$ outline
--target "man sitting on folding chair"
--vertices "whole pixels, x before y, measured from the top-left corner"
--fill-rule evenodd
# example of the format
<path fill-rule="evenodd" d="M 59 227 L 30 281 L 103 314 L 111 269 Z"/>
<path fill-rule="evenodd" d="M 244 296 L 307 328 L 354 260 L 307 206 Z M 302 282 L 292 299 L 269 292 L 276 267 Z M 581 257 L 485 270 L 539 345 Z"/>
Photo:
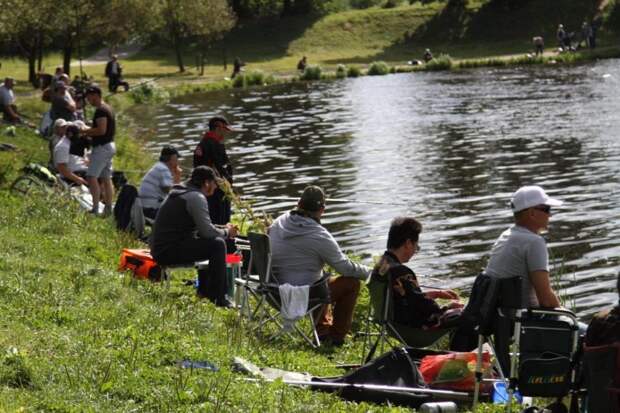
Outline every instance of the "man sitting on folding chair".
<path fill-rule="evenodd" d="M 321 188 L 314 186 L 308 186 L 304 190 L 298 203 L 297 208 L 280 216 L 272 225 L 269 230 L 271 241 L 273 275 L 279 284 L 289 284 L 295 286 L 311 285 L 324 278 L 322 270 L 325 264 L 332 266 L 342 277 L 326 276 L 331 305 L 325 305 L 317 322 L 317 328 L 320 342 L 330 342 L 334 345 L 342 345 L 352 323 L 353 313 L 360 287 L 360 280 L 366 280 L 370 273 L 370 268 L 353 262 L 341 251 L 338 244 L 331 234 L 321 224 L 320 219 L 325 210 L 325 195 Z"/>
<path fill-rule="evenodd" d="M 420 287 L 415 273 L 408 267 L 403 264 L 409 261 L 419 250 L 419 235 L 422 230 L 422 224 L 412 217 L 398 217 L 392 221 L 389 231 L 387 243 L 387 250 L 373 270 L 372 276 L 382 280 L 389 275 L 394 299 L 393 304 L 394 321 L 400 324 L 412 327 L 425 329 L 436 328 L 447 328 L 459 326 L 463 304 L 458 301 L 458 295 L 452 290 L 430 290 L 424 293 Z M 473 349 L 476 343 L 476 336 L 472 329 L 468 330 L 464 327 L 458 330 L 459 335 L 466 334 L 472 337 L 453 337 L 454 341 L 461 343 L 466 342 L 471 344 L 465 351 Z M 438 298 L 452 300 L 447 306 L 441 306 L 434 300 Z"/>

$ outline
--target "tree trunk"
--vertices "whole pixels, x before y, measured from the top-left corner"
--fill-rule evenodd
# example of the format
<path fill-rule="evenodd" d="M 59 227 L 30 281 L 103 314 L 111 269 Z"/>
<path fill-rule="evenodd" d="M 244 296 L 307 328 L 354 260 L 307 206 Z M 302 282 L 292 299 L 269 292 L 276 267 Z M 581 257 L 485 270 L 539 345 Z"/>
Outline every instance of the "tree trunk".
<path fill-rule="evenodd" d="M 181 42 L 178 36 L 174 36 L 173 41 L 173 45 L 175 52 L 178 66 L 181 73 L 185 73 L 185 68 L 183 62 L 181 46 Z"/>
<path fill-rule="evenodd" d="M 73 42 L 69 41 L 65 46 L 63 49 L 63 71 L 68 75 L 70 75 L 71 65 L 71 61 L 73 48 L 71 43 Z"/>
<path fill-rule="evenodd" d="M 43 46 L 43 37 L 41 33 L 39 33 L 38 38 L 38 47 L 37 60 L 38 58 L 37 67 L 37 72 L 41 73 L 42 72 Z"/>
<path fill-rule="evenodd" d="M 34 88 L 37 88 L 38 83 L 36 73 L 36 66 L 37 50 L 36 49 L 32 50 L 28 53 L 28 71 L 29 69 L 28 81 L 32 84 Z"/>

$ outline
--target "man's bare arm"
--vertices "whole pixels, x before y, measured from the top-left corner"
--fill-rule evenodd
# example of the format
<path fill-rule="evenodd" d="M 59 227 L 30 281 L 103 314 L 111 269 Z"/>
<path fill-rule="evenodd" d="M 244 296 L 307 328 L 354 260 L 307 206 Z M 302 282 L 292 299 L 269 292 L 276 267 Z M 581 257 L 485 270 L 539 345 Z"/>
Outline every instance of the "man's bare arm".
<path fill-rule="evenodd" d="M 529 274 L 529 278 L 531 283 L 534 288 L 540 306 L 547 308 L 557 308 L 562 306 L 557 296 L 554 292 L 551 287 L 549 276 L 549 272 L 542 270 L 534 271 Z"/>

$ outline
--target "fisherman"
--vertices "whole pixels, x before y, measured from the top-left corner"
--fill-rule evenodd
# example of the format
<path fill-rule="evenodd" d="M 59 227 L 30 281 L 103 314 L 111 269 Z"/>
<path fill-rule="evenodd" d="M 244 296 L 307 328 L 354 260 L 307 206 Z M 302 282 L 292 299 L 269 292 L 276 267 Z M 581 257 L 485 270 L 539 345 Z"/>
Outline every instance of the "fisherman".
<path fill-rule="evenodd" d="M 226 267 L 225 261 L 226 251 L 225 238 L 233 239 L 237 234 L 237 228 L 228 222 L 223 229 L 216 228 L 210 220 L 208 198 L 217 188 L 215 171 L 207 166 L 198 166 L 192 171 L 190 179 L 183 184 L 175 185 L 162 204 L 156 216 L 153 230 L 151 254 L 160 265 L 173 265 L 192 264 L 198 261 L 209 260 L 208 269 L 197 271 L 199 280 L 197 294 L 201 298 L 207 298 L 218 306 L 225 307 L 233 307 L 226 297 L 227 286 Z"/>
<path fill-rule="evenodd" d="M 67 90 L 67 86 L 64 81 L 59 80 L 55 84 L 55 88 L 53 92 L 50 111 L 50 117 L 52 121 L 59 119 L 63 119 L 69 122 L 76 120 L 76 107 L 75 102 Z"/>
<path fill-rule="evenodd" d="M 420 286 L 415 273 L 405 265 L 420 249 L 419 242 L 419 236 L 422 230 L 422 225 L 413 217 L 398 217 L 393 220 L 388 233 L 387 248 L 382 257 L 375 266 L 372 274 L 373 280 L 381 282 L 389 282 L 392 290 L 394 319 L 397 323 L 411 327 L 424 329 L 457 327 L 461 325 L 461 314 L 464 305 L 458 299 L 458 294 L 452 290 L 433 289 L 423 292 Z M 453 336 L 450 348 L 457 351 L 471 351 L 477 344 L 477 337 L 472 328 L 463 327 Z M 443 299 L 450 300 L 447 305 L 442 306 L 434 300 Z"/>
<path fill-rule="evenodd" d="M 138 192 L 143 208 L 144 216 L 154 219 L 162 202 L 173 185 L 180 184 L 182 171 L 178 164 L 179 153 L 173 146 L 167 145 L 162 148 L 158 162 L 151 168 L 143 178 Z"/>
<path fill-rule="evenodd" d="M 0 110 L 2 113 L 4 121 L 10 123 L 21 123 L 22 121 L 20 116 L 17 111 L 17 108 L 15 104 L 15 97 L 13 89 L 15 83 L 14 79 L 10 77 L 6 77 L 2 86 L 0 86 Z"/>
<path fill-rule="evenodd" d="M 193 167 L 204 165 L 213 168 L 220 177 L 226 179 L 232 186 L 233 180 L 233 169 L 225 148 L 224 141 L 225 137 L 232 129 L 227 119 L 222 116 L 215 116 L 210 119 L 208 123 L 208 130 L 204 135 L 194 150 Z M 231 205 L 230 200 L 225 197 L 225 193 L 218 187 L 208 199 L 211 220 L 214 224 L 223 225 L 230 221 L 231 215 Z"/>
<path fill-rule="evenodd" d="M 540 186 L 523 186 L 514 193 L 511 202 L 511 206 L 515 223 L 502 233 L 493 246 L 489 261 L 484 272 L 489 276 L 502 278 L 517 277 L 522 277 L 522 292 L 521 303 L 524 308 L 536 307 L 555 308 L 561 307 L 561 303 L 550 284 L 548 251 L 545 239 L 539 234 L 548 228 L 552 207 L 560 206 L 563 202 L 549 197 Z"/>
<path fill-rule="evenodd" d="M 113 54 L 110 61 L 107 62 L 105 69 L 105 76 L 108 77 L 108 85 L 110 93 L 116 93 L 118 87 L 123 86 L 125 91 L 129 91 L 129 84 L 125 81 L 122 80 L 122 67 L 119 62 L 117 54 Z"/>
<path fill-rule="evenodd" d="M 303 56 L 301 60 L 300 59 L 297 65 L 297 70 L 301 72 L 304 72 L 307 66 L 307 57 L 305 56 Z"/>
<path fill-rule="evenodd" d="M 273 275 L 279 284 L 289 284 L 295 286 L 312 285 L 325 278 L 328 286 L 331 305 L 324 305 L 317 320 L 317 329 L 320 341 L 339 346 L 343 344 L 352 323 L 353 313 L 360 287 L 360 280 L 366 280 L 369 276 L 371 268 L 352 262 L 341 250 L 335 239 L 321 224 L 321 218 L 325 211 L 325 195 L 321 188 L 314 186 L 308 186 L 304 190 L 295 209 L 280 216 L 274 221 L 269 230 L 271 242 Z M 325 265 L 329 265 L 342 276 L 337 277 L 322 273 Z"/>
<path fill-rule="evenodd" d="M 433 58 L 433 56 L 430 50 L 430 49 L 427 48 L 424 53 L 423 56 L 423 61 L 426 63 L 430 62 Z"/>
<path fill-rule="evenodd" d="M 563 24 L 559 24 L 556 33 L 556 39 L 557 39 L 560 50 L 563 51 L 566 43 L 566 39 L 567 35 L 564 29 L 564 28 Z"/>
<path fill-rule="evenodd" d="M 239 57 L 235 57 L 233 64 L 233 71 L 231 75 L 231 79 L 234 79 L 241 71 L 242 67 L 246 65 Z"/>
<path fill-rule="evenodd" d="M 584 47 L 590 47 L 590 39 L 592 36 L 592 28 L 588 23 L 587 21 L 584 21 L 581 28 L 581 38 L 579 42 L 579 47 L 583 47 L 581 45 L 582 41 L 584 44 L 583 48 Z"/>
<path fill-rule="evenodd" d="M 89 186 L 86 180 L 87 162 L 83 145 L 81 148 L 81 154 L 75 153 L 76 145 L 78 143 L 80 131 L 78 127 L 71 123 L 69 123 L 62 119 L 57 119 L 55 123 L 55 129 L 60 133 L 64 132 L 62 136 L 54 148 L 53 154 L 54 166 L 64 180 L 70 184 L 77 185 L 82 185 Z"/>
<path fill-rule="evenodd" d="M 95 111 L 92 123 L 92 127 L 84 130 L 83 134 L 92 138 L 92 150 L 87 173 L 89 188 L 92 198 L 92 213 L 98 214 L 100 197 L 103 196 L 104 208 L 104 216 L 110 215 L 112 211 L 112 203 L 114 196 L 114 189 L 112 181 L 112 159 L 116 151 L 114 140 L 116 128 L 116 122 L 115 115 L 110 106 L 103 101 L 101 88 L 93 84 L 86 89 L 85 96 L 89 104 L 95 107 Z"/>
<path fill-rule="evenodd" d="M 542 36 L 536 36 L 532 38 L 532 42 L 535 50 L 535 56 L 542 56 L 544 52 L 544 40 Z"/>

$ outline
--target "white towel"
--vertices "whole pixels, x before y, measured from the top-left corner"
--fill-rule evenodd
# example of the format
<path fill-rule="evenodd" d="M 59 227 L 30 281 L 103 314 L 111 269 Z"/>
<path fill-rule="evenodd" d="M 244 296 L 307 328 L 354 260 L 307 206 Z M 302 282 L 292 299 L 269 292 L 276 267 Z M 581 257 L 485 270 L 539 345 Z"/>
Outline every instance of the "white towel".
<path fill-rule="evenodd" d="M 281 311 L 280 311 L 283 321 L 283 331 L 291 331 L 296 321 L 305 315 L 308 307 L 310 285 L 299 286 L 295 286 L 288 284 L 283 284 L 279 286 L 279 291 L 281 303 Z"/>

